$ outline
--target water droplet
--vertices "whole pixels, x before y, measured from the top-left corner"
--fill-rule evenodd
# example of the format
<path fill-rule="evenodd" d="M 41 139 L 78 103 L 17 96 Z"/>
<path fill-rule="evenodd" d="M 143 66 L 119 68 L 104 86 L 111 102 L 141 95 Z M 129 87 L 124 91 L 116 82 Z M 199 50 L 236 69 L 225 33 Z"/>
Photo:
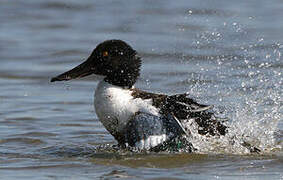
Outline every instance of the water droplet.
<path fill-rule="evenodd" d="M 264 39 L 263 38 L 259 38 L 258 41 L 258 42 L 262 42 Z"/>

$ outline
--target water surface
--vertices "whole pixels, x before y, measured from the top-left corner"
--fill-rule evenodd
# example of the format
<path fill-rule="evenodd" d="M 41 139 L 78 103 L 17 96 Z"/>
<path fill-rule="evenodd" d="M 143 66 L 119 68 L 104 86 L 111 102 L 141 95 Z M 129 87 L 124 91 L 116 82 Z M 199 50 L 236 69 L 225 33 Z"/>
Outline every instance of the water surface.
<path fill-rule="evenodd" d="M 50 1 L 39 0 L 21 1 L 1 0 L 0 5 L 0 110 L 0 173 L 2 179 L 93 179 L 97 178 L 162 179 L 283 179 L 283 164 L 282 143 L 283 132 L 282 109 L 282 69 L 283 33 L 282 28 L 283 4 L 281 0 L 267 1 L 262 0 L 218 1 L 168 1 L 69 1 L 64 0 Z M 229 138 L 211 139 L 197 137 L 192 141 L 199 151 L 193 154 L 181 153 L 172 154 L 164 153 L 136 153 L 115 151 L 111 146 L 117 143 L 98 120 L 93 108 L 93 96 L 95 87 L 101 78 L 95 76 L 68 82 L 50 83 L 50 78 L 79 64 L 88 56 L 98 43 L 112 38 L 125 40 L 135 48 L 143 58 L 142 73 L 135 87 L 156 92 L 170 94 L 188 92 L 201 103 L 214 104 L 216 111 L 230 119 L 231 135 L 242 136 L 262 149 L 261 154 L 250 154 L 240 147 L 229 145 Z"/>

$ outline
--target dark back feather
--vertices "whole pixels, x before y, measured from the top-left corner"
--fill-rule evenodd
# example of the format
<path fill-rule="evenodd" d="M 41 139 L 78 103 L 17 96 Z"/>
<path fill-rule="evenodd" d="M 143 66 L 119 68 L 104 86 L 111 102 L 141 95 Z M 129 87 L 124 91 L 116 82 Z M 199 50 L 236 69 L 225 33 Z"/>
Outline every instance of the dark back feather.
<path fill-rule="evenodd" d="M 198 132 L 199 134 L 204 135 L 209 134 L 213 136 L 216 135 L 225 135 L 227 131 L 227 127 L 223 123 L 222 121 L 217 118 L 211 110 L 212 106 L 205 105 L 199 104 L 192 99 L 188 98 L 186 93 L 168 96 L 169 95 L 150 93 L 136 89 L 132 89 L 132 95 L 136 98 L 148 99 L 152 99 L 154 106 L 160 109 L 161 114 L 165 116 L 173 115 L 180 121 L 188 119 L 193 119 L 199 125 Z"/>

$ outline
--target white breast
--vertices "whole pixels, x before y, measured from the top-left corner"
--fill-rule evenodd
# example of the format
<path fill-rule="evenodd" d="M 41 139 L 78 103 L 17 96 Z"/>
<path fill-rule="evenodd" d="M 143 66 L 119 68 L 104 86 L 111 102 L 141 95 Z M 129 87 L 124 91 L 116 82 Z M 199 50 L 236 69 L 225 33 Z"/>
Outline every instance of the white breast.
<path fill-rule="evenodd" d="M 123 130 L 130 119 L 137 111 L 149 113 L 154 115 L 159 116 L 158 109 L 152 106 L 152 100 L 143 100 L 140 98 L 133 98 L 131 95 L 131 91 L 127 89 L 124 89 L 118 86 L 112 85 L 102 80 L 98 85 L 97 90 L 96 88 L 95 95 L 94 104 L 97 115 L 102 123 L 109 132 L 119 132 Z"/>

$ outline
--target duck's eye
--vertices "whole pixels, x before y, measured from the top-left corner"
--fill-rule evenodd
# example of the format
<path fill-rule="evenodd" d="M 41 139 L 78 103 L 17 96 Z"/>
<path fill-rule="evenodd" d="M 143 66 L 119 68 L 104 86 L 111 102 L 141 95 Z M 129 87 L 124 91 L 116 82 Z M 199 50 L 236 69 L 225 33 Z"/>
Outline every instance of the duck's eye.
<path fill-rule="evenodd" d="M 108 55 L 108 51 L 104 51 L 103 53 L 103 57 L 107 57 Z"/>

